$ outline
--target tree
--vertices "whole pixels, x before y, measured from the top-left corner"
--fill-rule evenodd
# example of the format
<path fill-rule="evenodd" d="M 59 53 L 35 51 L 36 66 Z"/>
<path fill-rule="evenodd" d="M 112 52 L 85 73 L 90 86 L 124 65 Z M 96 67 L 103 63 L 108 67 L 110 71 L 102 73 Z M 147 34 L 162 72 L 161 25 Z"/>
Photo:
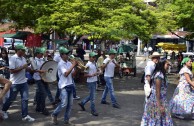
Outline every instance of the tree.
<path fill-rule="evenodd" d="M 4 10 L 4 14 L 0 13 L 4 18 L 9 19 L 15 21 L 17 28 L 29 27 L 33 28 L 37 33 L 49 33 L 53 31 L 57 32 L 61 38 L 69 38 L 69 44 L 74 44 L 84 35 L 89 35 L 91 39 L 96 40 L 110 40 L 117 41 L 123 39 L 131 39 L 137 36 L 143 40 L 148 41 L 152 35 L 152 34 L 160 32 L 165 32 L 167 28 L 172 28 L 173 24 L 172 18 L 167 18 L 172 15 L 171 11 L 167 13 L 163 12 L 163 14 L 160 13 L 160 8 L 158 8 L 146 5 L 142 0 L 40 0 L 42 1 L 36 0 L 23 0 L 21 5 L 21 1 L 14 0 L 10 1 L 4 0 L 0 2 L 0 7 Z M 163 21 L 167 19 L 169 20 L 164 25 Z M 13 7 L 15 11 L 13 13 Z"/>

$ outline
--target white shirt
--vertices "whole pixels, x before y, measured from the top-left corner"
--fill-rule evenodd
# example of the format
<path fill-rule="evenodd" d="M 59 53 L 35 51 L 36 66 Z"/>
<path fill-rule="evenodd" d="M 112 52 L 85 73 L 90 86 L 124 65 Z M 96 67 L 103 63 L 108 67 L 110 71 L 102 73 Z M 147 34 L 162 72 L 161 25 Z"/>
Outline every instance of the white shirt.
<path fill-rule="evenodd" d="M 148 61 L 146 66 L 145 69 L 145 77 L 148 75 L 152 75 L 156 65 L 153 61 Z"/>
<path fill-rule="evenodd" d="M 97 67 L 95 62 L 88 61 L 88 63 L 84 66 L 89 67 L 88 70 L 88 72 L 86 72 L 90 75 L 91 75 L 97 72 Z M 92 76 L 94 77 L 87 77 L 87 82 L 96 82 L 97 80 L 97 76 Z"/>
<path fill-rule="evenodd" d="M 115 64 L 111 61 L 107 64 L 107 65 L 105 69 L 105 71 L 104 76 L 109 77 L 114 77 Z M 107 58 L 102 62 L 105 64 L 110 60 L 111 60 L 109 57 Z M 117 60 L 113 59 L 115 63 L 117 62 L 115 61 Z"/>
<path fill-rule="evenodd" d="M 150 48 L 149 46 L 148 51 L 152 51 L 153 50 L 151 46 Z"/>
<path fill-rule="evenodd" d="M 64 60 L 61 60 L 58 64 L 58 72 L 59 80 L 58 85 L 59 89 L 61 89 L 65 87 L 66 86 L 73 84 L 72 73 L 74 70 L 72 70 L 70 74 L 66 77 L 65 78 L 65 74 L 64 76 L 65 72 L 67 72 L 72 65 L 71 62 L 67 61 L 66 63 Z"/>
<path fill-rule="evenodd" d="M 147 51 L 147 47 L 144 47 L 144 51 L 146 52 Z"/>
<path fill-rule="evenodd" d="M 27 81 L 26 74 L 25 76 L 26 71 L 27 70 L 23 69 L 22 70 L 16 73 L 11 73 L 10 76 L 10 80 L 12 83 L 13 84 L 19 84 L 26 83 Z M 9 60 L 9 69 L 15 69 L 20 67 L 24 65 L 25 64 L 27 64 L 26 59 L 23 57 L 18 57 L 18 55 L 16 54 L 12 56 L 11 56 Z"/>
<path fill-rule="evenodd" d="M 41 67 L 45 61 L 43 58 L 40 58 L 40 59 L 36 57 L 35 56 L 34 61 L 36 65 L 37 70 L 40 70 Z M 33 75 L 33 78 L 36 80 L 41 80 L 40 73 L 39 72 L 35 72 Z"/>
<path fill-rule="evenodd" d="M 53 59 L 55 61 L 58 63 L 62 60 L 60 54 L 56 54 Z"/>

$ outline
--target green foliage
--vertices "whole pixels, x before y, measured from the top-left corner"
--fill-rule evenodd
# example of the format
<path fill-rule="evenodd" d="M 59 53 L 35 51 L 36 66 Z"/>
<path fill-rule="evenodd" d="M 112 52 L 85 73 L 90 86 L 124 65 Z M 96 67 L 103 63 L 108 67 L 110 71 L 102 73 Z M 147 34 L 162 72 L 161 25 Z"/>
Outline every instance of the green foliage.
<path fill-rule="evenodd" d="M 94 40 L 98 39 L 105 40 L 110 40 L 117 41 L 123 39 L 131 39 L 137 36 L 143 40 L 148 41 L 153 34 L 158 33 L 162 33 L 167 31 L 167 29 L 171 29 L 176 28 L 176 20 L 174 20 L 174 14 L 175 7 L 170 4 L 166 5 L 161 0 L 158 4 L 162 7 L 154 7 L 147 5 L 140 0 L 24 0 L 20 1 L 16 0 L 1 0 L 0 3 L 1 10 L 4 10 L 0 14 L 2 18 L 11 20 L 15 22 L 17 27 L 20 28 L 29 27 L 34 29 L 38 33 L 49 33 L 55 30 L 62 37 L 70 37 L 70 44 L 74 41 L 72 37 L 77 36 L 77 39 L 86 34 L 90 36 L 89 38 Z"/>

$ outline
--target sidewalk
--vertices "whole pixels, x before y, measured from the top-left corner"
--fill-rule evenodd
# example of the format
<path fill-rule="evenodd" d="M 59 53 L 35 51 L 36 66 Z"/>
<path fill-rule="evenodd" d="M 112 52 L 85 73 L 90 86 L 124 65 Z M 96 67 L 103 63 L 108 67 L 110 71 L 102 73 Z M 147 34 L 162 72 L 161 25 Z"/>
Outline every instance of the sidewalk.
<path fill-rule="evenodd" d="M 140 126 L 141 118 L 143 113 L 144 103 L 144 97 L 143 86 L 140 82 L 140 74 L 136 77 L 124 77 L 120 79 L 116 77 L 114 80 L 114 86 L 116 95 L 118 102 L 121 106 L 121 109 L 116 109 L 109 105 L 104 105 L 100 104 L 101 94 L 102 96 L 102 91 L 97 91 L 96 96 L 96 106 L 99 116 L 95 117 L 90 114 L 90 102 L 85 105 L 86 111 L 81 111 L 81 109 L 78 105 L 79 100 L 74 100 L 74 105 L 71 113 L 71 117 L 70 121 L 77 126 Z M 53 126 L 51 122 L 50 116 L 45 116 L 35 112 L 35 109 L 33 105 L 33 100 L 35 89 L 35 85 L 30 85 L 29 114 L 37 120 L 35 122 L 29 123 L 21 121 L 20 110 L 20 103 L 19 99 L 13 103 L 11 108 L 9 110 L 9 118 L 2 123 L 0 123 L 0 126 Z M 77 94 L 83 99 L 88 93 L 86 84 L 77 84 Z M 194 121 L 190 120 L 181 120 L 173 118 L 175 126 L 194 126 Z M 176 86 L 175 84 L 169 84 L 169 90 L 168 99 L 170 99 L 173 93 Z M 63 115 L 64 111 L 62 111 L 58 118 L 59 122 L 58 126 L 63 126 Z M 56 85 L 50 85 L 54 96 L 56 89 Z M 53 112 L 53 108 L 47 102 L 47 106 L 50 112 Z M 106 100 L 110 102 L 109 95 Z M 174 78 L 172 74 L 171 78 Z"/>

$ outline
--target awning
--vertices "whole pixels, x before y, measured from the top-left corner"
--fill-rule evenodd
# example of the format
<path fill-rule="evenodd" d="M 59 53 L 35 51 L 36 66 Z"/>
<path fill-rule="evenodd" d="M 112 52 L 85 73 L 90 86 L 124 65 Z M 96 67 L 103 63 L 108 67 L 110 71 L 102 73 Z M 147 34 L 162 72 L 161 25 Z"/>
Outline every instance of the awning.
<path fill-rule="evenodd" d="M 5 38 L 12 38 L 12 36 L 16 35 L 14 34 L 3 34 L 2 37 Z"/>
<path fill-rule="evenodd" d="M 68 44 L 68 40 L 59 39 L 57 40 L 52 40 L 57 44 Z"/>
<path fill-rule="evenodd" d="M 1 37 L 6 38 L 12 38 L 19 39 L 23 39 L 23 40 L 27 38 L 28 34 L 31 34 L 31 32 L 23 31 L 19 31 L 14 34 L 5 34 Z"/>

